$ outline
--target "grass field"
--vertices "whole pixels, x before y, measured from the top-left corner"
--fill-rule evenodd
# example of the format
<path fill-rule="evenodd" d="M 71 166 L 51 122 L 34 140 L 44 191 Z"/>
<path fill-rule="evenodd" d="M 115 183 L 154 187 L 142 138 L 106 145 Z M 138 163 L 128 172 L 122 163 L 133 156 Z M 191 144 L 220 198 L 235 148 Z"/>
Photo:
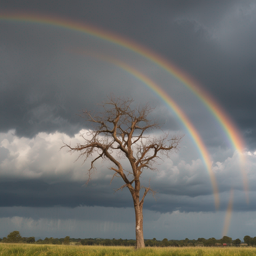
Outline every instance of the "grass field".
<path fill-rule="evenodd" d="M 131 247 L 115 247 L 93 246 L 85 246 L 51 245 L 42 245 L 20 244 L 0 244 L 0 255 L 4 255 L 8 256 L 15 255 L 24 255 L 28 256 L 47 255 L 59 255 L 69 256 L 78 255 L 93 255 L 108 256 L 113 255 L 117 256 L 130 255 L 146 256 L 147 255 L 151 256 L 156 255 L 163 256 L 167 255 L 176 256 L 174 255 L 181 256 L 218 256 L 222 255 L 227 256 L 231 255 L 238 256 L 256 255 L 256 248 L 234 248 L 236 247 L 228 248 L 216 248 L 206 247 L 200 248 L 196 247 L 166 248 L 147 248 L 140 250 L 135 250 Z"/>

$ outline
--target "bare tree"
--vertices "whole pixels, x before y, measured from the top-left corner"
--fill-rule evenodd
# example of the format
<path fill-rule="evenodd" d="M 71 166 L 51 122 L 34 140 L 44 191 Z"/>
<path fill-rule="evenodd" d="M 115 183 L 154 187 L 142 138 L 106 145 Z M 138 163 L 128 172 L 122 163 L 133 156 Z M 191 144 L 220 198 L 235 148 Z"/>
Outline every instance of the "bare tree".
<path fill-rule="evenodd" d="M 91 160 L 91 166 L 88 171 L 89 175 L 88 182 L 90 179 L 92 172 L 95 168 L 94 164 L 99 159 L 108 159 L 113 165 L 110 169 L 114 171 L 113 179 L 116 176 L 121 177 L 125 184 L 117 190 L 127 187 L 131 194 L 134 205 L 136 221 L 136 248 L 145 248 L 143 232 L 143 206 L 146 195 L 150 192 L 155 192 L 149 187 L 141 186 L 141 175 L 145 169 L 156 170 L 155 166 L 156 160 L 160 159 L 159 154 L 161 153 L 168 157 L 170 152 L 177 149 L 181 139 L 181 136 L 174 136 L 170 138 L 169 134 L 165 134 L 161 137 L 153 136 L 146 132 L 158 128 L 158 125 L 149 121 L 147 117 L 152 110 L 149 106 L 135 109 L 130 108 L 133 100 L 127 99 L 120 99 L 110 98 L 109 101 L 103 104 L 104 112 L 99 116 L 92 116 L 90 112 L 84 111 L 85 115 L 89 121 L 96 124 L 96 128 L 89 131 L 90 139 L 86 139 L 82 134 L 85 143 L 74 146 L 66 144 L 62 147 L 67 147 L 71 151 L 77 151 L 80 153 L 79 157 L 84 157 L 85 162 L 89 157 Z M 130 170 L 125 170 L 119 159 L 121 155 L 127 158 L 130 166 Z M 140 190 L 143 188 L 144 192 L 140 199 Z M 128 178 L 128 174 L 131 174 L 132 178 Z"/>

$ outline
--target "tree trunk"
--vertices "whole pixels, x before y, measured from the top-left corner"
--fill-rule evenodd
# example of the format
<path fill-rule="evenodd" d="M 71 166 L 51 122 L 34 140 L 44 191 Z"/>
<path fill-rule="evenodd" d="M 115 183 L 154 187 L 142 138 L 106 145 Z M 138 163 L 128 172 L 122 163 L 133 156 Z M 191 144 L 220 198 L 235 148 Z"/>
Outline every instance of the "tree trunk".
<path fill-rule="evenodd" d="M 136 225 L 136 249 L 144 248 L 145 247 L 143 231 L 143 205 L 141 205 L 140 207 L 139 202 L 138 202 L 134 204 L 135 211 Z"/>

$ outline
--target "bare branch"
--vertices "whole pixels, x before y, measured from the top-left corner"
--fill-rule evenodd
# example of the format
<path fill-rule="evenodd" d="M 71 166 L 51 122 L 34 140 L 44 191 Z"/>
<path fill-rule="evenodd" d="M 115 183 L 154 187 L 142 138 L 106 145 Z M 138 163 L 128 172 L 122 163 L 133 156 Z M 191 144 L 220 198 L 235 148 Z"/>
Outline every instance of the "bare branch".
<path fill-rule="evenodd" d="M 114 191 L 116 192 L 120 190 L 122 191 L 123 189 L 124 188 L 128 186 L 128 184 L 125 184 L 123 185 L 119 188 Z"/>
<path fill-rule="evenodd" d="M 142 198 L 139 204 L 142 205 L 143 205 L 144 201 L 145 198 L 149 191 L 150 192 L 152 193 L 153 197 L 155 197 L 156 191 L 152 190 L 150 187 L 146 187 Z"/>
<path fill-rule="evenodd" d="M 133 187 L 131 186 L 132 184 L 135 180 L 132 180 L 132 181 L 123 185 L 119 188 L 114 191 L 116 192 L 120 190 L 123 190 L 123 188 L 128 187 L 131 191 L 131 188 L 133 192 Z"/>
<path fill-rule="evenodd" d="M 154 138 L 152 140 L 148 139 L 145 145 L 142 141 L 141 144 L 137 146 L 137 159 L 136 164 L 137 168 L 141 169 L 143 168 L 147 168 L 151 169 L 152 163 L 154 163 L 156 159 L 160 159 L 160 158 L 159 154 L 163 154 L 168 157 L 169 157 L 169 152 L 172 150 L 177 150 L 179 144 L 182 137 L 180 136 L 175 136 L 171 138 L 173 139 L 168 140 L 168 138 L 169 134 L 165 134 L 164 136 L 158 139 Z"/>
<path fill-rule="evenodd" d="M 150 187 L 150 180 L 149 182 L 149 187 L 145 187 L 143 186 L 141 187 L 145 189 L 145 190 L 141 200 L 139 204 L 142 205 L 143 205 L 144 201 L 145 198 L 149 191 L 150 192 L 151 192 L 154 198 L 155 198 L 156 191 L 152 190 Z"/>
<path fill-rule="evenodd" d="M 114 173 L 110 182 L 110 184 L 111 184 L 114 178 L 114 177 L 118 177 L 118 172 L 117 172 L 115 173 Z M 112 169 L 112 168 L 111 167 L 111 169 Z"/>

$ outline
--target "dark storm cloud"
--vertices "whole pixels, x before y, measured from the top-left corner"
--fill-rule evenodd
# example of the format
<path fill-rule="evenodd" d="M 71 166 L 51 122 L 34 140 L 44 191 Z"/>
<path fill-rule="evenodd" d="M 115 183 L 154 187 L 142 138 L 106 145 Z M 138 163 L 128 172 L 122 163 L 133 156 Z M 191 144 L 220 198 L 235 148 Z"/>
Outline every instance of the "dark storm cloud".
<path fill-rule="evenodd" d="M 47 131 L 49 132 L 57 130 L 64 131 L 68 133 L 76 133 L 84 124 L 84 120 L 79 116 L 83 110 L 91 106 L 95 107 L 96 103 L 100 103 L 109 93 L 108 86 L 98 87 L 90 77 L 98 68 L 96 63 L 93 67 L 87 65 L 83 62 L 79 64 L 74 62 L 65 48 L 69 43 L 69 39 L 56 37 L 48 31 L 44 34 L 44 30 L 39 33 L 35 37 L 35 27 L 29 30 L 14 26 L 9 27 L 7 24 L 7 27 L 1 28 L 1 33 L 6 35 L 1 41 L 0 45 L 1 65 L 1 124 L 1 130 L 4 131 L 11 129 L 16 129 L 18 135 L 33 136 L 40 131 Z M 63 45 L 56 46 L 56 41 L 60 43 L 64 41 Z M 86 78 L 79 75 L 80 71 L 85 74 Z M 34 40 L 29 40 L 31 35 Z"/>
<path fill-rule="evenodd" d="M 79 131 L 83 127 L 89 125 L 79 116 L 83 110 L 88 109 L 93 110 L 98 108 L 97 104 L 103 101 L 114 92 L 114 95 L 124 95 L 132 97 L 135 87 L 130 84 L 130 81 L 122 81 L 129 76 L 124 72 L 115 76 L 116 67 L 109 65 L 105 65 L 85 56 L 81 57 L 70 53 L 69 48 L 81 46 L 75 42 L 81 40 L 81 36 L 68 31 L 60 32 L 55 36 L 56 29 L 32 26 L 23 26 L 20 24 L 7 24 L 1 28 L 1 34 L 6 36 L 0 41 L 1 69 L 1 93 L 0 97 L 1 103 L 1 131 L 6 131 L 10 129 L 15 129 L 18 135 L 23 136 L 31 137 L 41 131 L 50 132 L 57 131 L 63 131 L 69 134 L 73 134 Z M 87 47 L 90 47 L 94 42 L 87 38 Z M 134 98 L 136 102 L 143 101 L 136 94 Z M 151 100 L 154 106 L 154 100 Z M 146 102 L 151 98 L 147 98 Z"/>
<path fill-rule="evenodd" d="M 87 187 L 83 183 L 75 182 L 67 182 L 52 184 L 48 184 L 39 180 L 28 181 L 6 182 L 1 184 L 1 198 L 2 206 L 22 206 L 45 207 L 61 206 L 68 207 L 75 207 L 84 205 L 91 206 L 96 206 L 98 205 L 107 207 L 112 200 L 114 205 L 119 205 L 119 207 L 132 207 L 131 199 L 129 203 L 126 197 L 124 198 L 117 196 L 108 184 L 102 184 L 102 182 L 97 182 L 97 184 L 92 184 Z"/>
<path fill-rule="evenodd" d="M 0 191 L 0 207 L 55 207 L 53 206 L 64 207 L 93 206 L 122 208 L 125 207 L 133 207 L 131 196 L 127 189 L 122 190 L 115 193 L 115 190 L 123 184 L 119 182 L 114 182 L 110 185 L 108 180 L 103 180 L 91 181 L 88 186 L 80 182 L 60 182 L 52 184 L 47 183 L 40 180 L 22 180 L 18 181 L 9 181 L 1 182 Z M 197 184 L 176 182 L 176 186 L 163 182 L 153 181 L 150 186 L 157 191 L 156 198 L 149 194 L 145 201 L 145 209 L 163 213 L 176 211 L 189 212 L 204 212 L 215 211 L 214 200 L 212 193 L 210 184 L 199 182 Z M 250 195 L 251 201 L 249 205 L 246 204 L 244 192 L 238 187 L 238 190 L 235 190 L 236 199 L 233 207 L 234 211 L 251 211 L 255 210 L 254 196 L 255 191 L 251 190 Z M 220 182 L 220 210 L 225 210 L 227 206 L 229 198 L 229 191 Z"/>
<path fill-rule="evenodd" d="M 255 75 L 254 69 L 256 53 L 254 49 L 256 37 L 254 31 L 255 23 L 253 1 L 242 2 L 238 1 L 195 1 L 191 2 L 183 1 L 110 1 L 106 2 L 98 1 L 43 1 L 28 1 L 24 2 L 16 1 L 0 1 L 0 9 L 29 11 L 61 16 L 90 23 L 125 36 L 150 48 L 176 64 L 201 83 L 203 87 L 211 93 L 224 108 L 241 130 L 247 141 L 248 146 L 254 148 L 256 123 L 252 109 L 256 108 L 254 99 Z M 70 101 L 64 101 L 66 109 L 61 109 L 60 97 L 64 98 L 71 92 L 65 91 L 57 97 L 58 86 L 48 85 L 45 93 L 45 85 L 46 81 L 41 79 L 43 75 L 48 75 L 52 65 L 58 64 L 46 56 L 56 57 L 58 51 L 62 46 L 55 36 L 40 32 L 32 31 L 23 38 L 17 36 L 21 32 L 10 30 L 7 25 L 0 34 L 5 35 L 1 40 L 1 70 L 6 76 L 1 78 L 3 85 L 7 79 L 9 90 L 13 89 L 19 91 L 19 95 L 14 95 L 10 98 L 7 91 L 0 94 L 8 100 L 9 104 L 1 99 L 1 109 L 5 109 L 1 114 L 3 121 L 2 129 L 7 129 L 19 127 L 18 133 L 30 136 L 40 130 L 48 131 L 55 130 L 61 130 L 64 125 L 69 133 L 74 133 L 82 124 L 75 116 L 82 108 L 86 108 L 88 99 L 84 102 L 75 93 Z M 45 104 L 27 104 L 23 98 L 34 90 L 34 98 L 41 96 L 41 101 Z M 28 119 L 28 109 L 32 109 L 32 115 L 40 115 L 50 116 L 47 121 L 43 116 L 41 121 Z M 93 92 L 94 86 L 91 81 L 87 81 L 87 86 L 92 94 L 96 96 Z M 80 80 L 72 78 L 71 84 L 81 84 Z M 34 58 L 30 56 L 34 48 L 36 52 Z M 10 56 L 8 49 L 12 45 L 10 49 L 15 56 Z M 20 50 L 28 57 L 20 56 Z M 30 71 L 21 70 L 23 65 Z M 102 90 L 102 99 L 107 94 Z M 63 38 L 63 42 L 69 41 L 67 38 Z M 19 59 L 26 63 L 19 64 Z M 43 82 L 38 85 L 40 78 Z M 93 100 L 90 96 L 89 103 Z M 47 41 L 43 36 L 47 35 Z M 38 55 L 38 49 L 42 54 Z"/>
<path fill-rule="evenodd" d="M 133 207 L 131 195 L 129 193 L 126 189 L 120 192 L 114 193 L 113 185 L 110 187 L 108 182 L 98 181 L 86 187 L 81 183 L 77 182 L 67 182 L 52 184 L 48 184 L 44 182 L 36 180 L 28 181 L 7 182 L 1 183 L 1 201 L 0 206 L 3 207 L 17 206 L 34 207 L 49 207 L 58 206 L 67 207 L 90 206 L 117 207 L 119 208 L 126 207 Z M 150 196 L 148 196 L 144 208 L 159 212 L 171 212 L 176 210 L 185 211 L 214 211 L 214 203 L 210 196 L 204 200 L 200 200 L 200 196 L 198 197 L 185 196 L 172 194 L 161 194 L 161 191 L 156 200 Z"/>
<path fill-rule="evenodd" d="M 252 2 L 233 2 L 223 1 L 215 4 L 200 4 L 185 10 L 184 14 L 179 16 L 169 27 L 171 36 L 166 39 L 166 47 L 163 47 L 166 56 L 173 61 L 199 81 L 213 96 L 219 102 L 241 130 L 246 139 L 248 147 L 255 148 L 255 129 L 256 125 L 253 110 L 255 107 L 255 73 L 254 71 L 256 54 L 254 46 L 256 42 L 255 27 L 255 7 Z M 248 128 L 250 134 L 245 133 Z"/>

